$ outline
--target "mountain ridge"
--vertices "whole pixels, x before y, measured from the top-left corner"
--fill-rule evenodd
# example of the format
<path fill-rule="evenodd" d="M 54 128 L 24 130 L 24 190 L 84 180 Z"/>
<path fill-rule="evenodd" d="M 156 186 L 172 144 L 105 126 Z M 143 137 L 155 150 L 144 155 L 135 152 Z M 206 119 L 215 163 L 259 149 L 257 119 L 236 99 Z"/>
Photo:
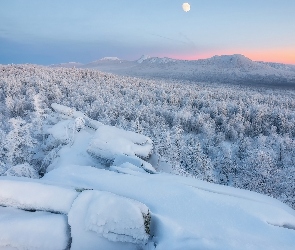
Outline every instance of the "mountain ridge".
<path fill-rule="evenodd" d="M 74 67 L 94 69 L 110 73 L 127 76 L 149 78 L 180 79 L 193 81 L 208 82 L 259 84 L 287 86 L 295 86 L 295 65 L 269 62 L 254 61 L 241 54 L 236 54 L 232 55 L 217 55 L 207 59 L 189 60 L 174 59 L 166 57 L 152 57 L 145 55 L 134 61 L 122 60 L 118 58 L 110 60 L 105 58 L 81 65 L 77 64 L 61 64 L 62 67 Z M 50 67 L 56 67 L 55 65 Z"/>
<path fill-rule="evenodd" d="M 76 62 L 70 62 L 54 64 L 49 65 L 50 67 L 54 66 L 70 64 L 76 64 L 85 65 L 92 64 L 97 62 L 106 61 L 115 61 L 134 62 L 141 63 L 145 61 L 154 62 L 187 62 L 192 62 L 217 61 L 222 61 L 226 62 L 226 58 L 229 62 L 236 60 L 258 63 L 265 64 L 275 68 L 279 68 L 282 65 L 295 69 L 295 64 L 291 64 L 275 62 L 263 61 L 255 61 L 247 57 L 242 54 L 217 55 L 208 58 L 202 59 L 186 60 L 188 59 L 176 59 L 168 57 L 160 57 L 145 55 L 144 53 L 139 59 L 133 60 L 128 60 L 122 59 L 118 57 L 104 57 L 100 59 L 88 62 L 83 64 L 84 63 Z"/>

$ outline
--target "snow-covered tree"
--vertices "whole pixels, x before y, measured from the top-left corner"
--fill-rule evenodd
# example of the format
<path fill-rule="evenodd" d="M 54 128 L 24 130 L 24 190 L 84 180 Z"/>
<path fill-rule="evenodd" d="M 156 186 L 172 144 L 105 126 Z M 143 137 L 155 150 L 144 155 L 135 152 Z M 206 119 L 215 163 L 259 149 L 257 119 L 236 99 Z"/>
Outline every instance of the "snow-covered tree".
<path fill-rule="evenodd" d="M 9 168 L 3 175 L 8 176 L 24 177 L 37 179 L 39 176 L 38 172 L 34 169 L 35 168 L 27 163 L 23 163 L 23 164 L 16 165 Z"/>
<path fill-rule="evenodd" d="M 33 146 L 34 148 L 35 141 L 32 135 L 32 124 L 28 123 L 20 117 L 12 118 L 8 121 L 11 123 L 12 130 L 7 134 L 4 144 L 5 155 L 7 162 L 11 165 L 21 164 L 25 162 L 30 161 L 32 157 L 31 153 Z"/>

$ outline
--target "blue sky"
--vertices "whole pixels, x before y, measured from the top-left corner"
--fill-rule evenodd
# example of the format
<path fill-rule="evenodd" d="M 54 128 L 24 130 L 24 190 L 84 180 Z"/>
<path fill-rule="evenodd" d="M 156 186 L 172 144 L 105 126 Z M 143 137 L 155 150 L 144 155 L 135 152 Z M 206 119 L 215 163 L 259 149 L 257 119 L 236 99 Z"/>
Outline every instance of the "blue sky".
<path fill-rule="evenodd" d="M 276 61 L 295 64 L 295 0 L 197 0 L 187 1 L 191 6 L 191 12 L 184 12 L 181 6 L 184 1 L 174 0 L 147 0 L 143 1 L 127 0 L 0 0 L 0 63 L 34 63 L 47 64 L 72 61 L 87 62 L 95 60 L 105 56 L 116 56 L 123 59 L 134 60 L 145 54 L 153 56 L 165 56 L 174 58 L 191 59 L 204 58 L 219 54 L 243 54 L 254 60 Z"/>

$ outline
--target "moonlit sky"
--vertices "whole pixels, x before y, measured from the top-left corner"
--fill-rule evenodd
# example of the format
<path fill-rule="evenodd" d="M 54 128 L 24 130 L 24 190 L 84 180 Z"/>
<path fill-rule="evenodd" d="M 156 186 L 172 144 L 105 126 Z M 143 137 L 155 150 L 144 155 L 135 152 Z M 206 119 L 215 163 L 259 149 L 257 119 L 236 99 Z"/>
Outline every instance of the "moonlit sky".
<path fill-rule="evenodd" d="M 182 59 L 192 59 L 207 58 L 214 55 L 231 54 L 242 54 L 254 60 L 274 61 L 295 64 L 295 0 L 194 0 L 188 1 L 168 0 L 42 0 L 0 0 L 0 63 L 30 63 L 47 64 L 74 61 L 85 63 L 107 56 L 116 56 L 122 59 L 136 60 L 143 54 L 154 56 Z M 187 2 L 191 5 L 191 9 L 188 13 L 182 10 L 182 2 Z"/>

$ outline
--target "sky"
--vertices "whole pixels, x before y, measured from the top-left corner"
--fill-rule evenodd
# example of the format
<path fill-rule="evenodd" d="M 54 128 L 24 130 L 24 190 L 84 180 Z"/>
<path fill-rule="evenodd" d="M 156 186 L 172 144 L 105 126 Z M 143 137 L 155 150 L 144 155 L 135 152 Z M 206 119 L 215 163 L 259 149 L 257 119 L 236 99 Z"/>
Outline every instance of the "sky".
<path fill-rule="evenodd" d="M 242 54 L 253 60 L 278 62 L 295 64 L 295 0 L 195 0 L 187 1 L 191 6 L 189 13 L 182 10 L 183 1 L 174 0 L 41 0 L 0 0 L 0 64 L 17 63 L 33 63 L 45 65 L 64 62 L 76 62 L 87 63 L 105 57 L 113 56 L 128 60 L 136 60 L 142 55 L 194 60 L 195 59 L 208 58 L 215 55 Z"/>

